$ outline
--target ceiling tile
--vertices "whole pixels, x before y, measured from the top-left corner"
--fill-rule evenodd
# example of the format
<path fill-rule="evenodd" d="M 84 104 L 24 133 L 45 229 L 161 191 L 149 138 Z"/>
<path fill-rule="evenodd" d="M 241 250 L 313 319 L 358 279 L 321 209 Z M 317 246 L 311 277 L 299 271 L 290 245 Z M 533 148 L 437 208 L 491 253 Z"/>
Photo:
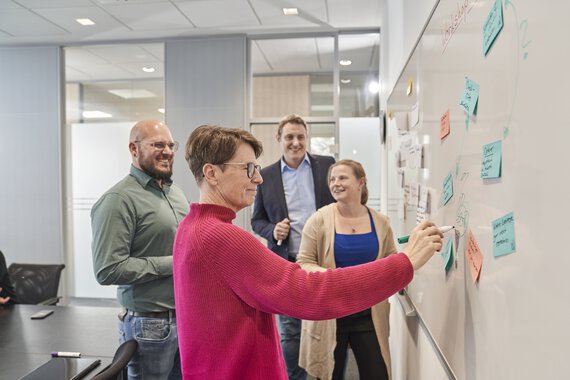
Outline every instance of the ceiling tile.
<path fill-rule="evenodd" d="M 42 0 L 18 0 L 18 3 L 24 7 L 33 9 L 38 8 L 61 8 L 59 7 L 68 8 L 82 6 L 93 6 L 93 3 L 89 0 L 48 0 L 50 1 Z"/>
<path fill-rule="evenodd" d="M 257 40 L 260 51 L 264 54 L 268 61 L 274 72 L 297 72 L 320 71 L 320 66 L 317 54 L 317 46 L 315 38 L 297 38 L 295 39 L 271 40 Z"/>
<path fill-rule="evenodd" d="M 125 32 L 129 30 L 127 28 L 101 9 L 97 7 L 76 7 L 72 8 L 43 8 L 33 10 L 38 14 L 50 21 L 71 32 L 78 35 L 95 35 L 102 32 L 105 32 L 110 29 L 119 32 L 118 28 Z M 75 20 L 79 18 L 90 18 L 96 25 L 84 26 L 81 25 Z"/>
<path fill-rule="evenodd" d="M 153 3 L 149 3 L 121 5 L 108 5 L 104 6 L 105 10 L 135 31 L 146 30 L 152 30 L 186 28 L 193 28 L 193 26 L 178 9 L 169 2 L 165 4 Z"/>
<path fill-rule="evenodd" d="M 99 57 L 110 63 L 117 64 L 131 62 L 158 62 L 162 60 L 156 57 L 140 45 L 126 44 L 118 44 L 115 45 L 87 46 L 86 48 L 90 53 Z"/>
<path fill-rule="evenodd" d="M 0 10 L 13 9 L 23 9 L 23 7 L 22 6 L 17 4 L 10 0 L 6 1 L 0 1 Z"/>
<path fill-rule="evenodd" d="M 210 0 L 208 1 L 193 1 L 176 3 L 180 10 L 198 27 L 207 27 L 246 26 L 255 26 L 260 24 L 257 18 L 246 0 Z"/>
<path fill-rule="evenodd" d="M 0 14 L 0 29 L 14 36 L 62 35 L 69 34 L 69 32 L 57 26 L 37 15 L 26 10 L 3 10 Z"/>
<path fill-rule="evenodd" d="M 378 28 L 381 24 L 381 1 L 375 0 L 359 0 L 357 5 L 354 1 L 340 0 L 327 0 L 330 24 L 336 28 L 360 28 L 371 27 Z"/>

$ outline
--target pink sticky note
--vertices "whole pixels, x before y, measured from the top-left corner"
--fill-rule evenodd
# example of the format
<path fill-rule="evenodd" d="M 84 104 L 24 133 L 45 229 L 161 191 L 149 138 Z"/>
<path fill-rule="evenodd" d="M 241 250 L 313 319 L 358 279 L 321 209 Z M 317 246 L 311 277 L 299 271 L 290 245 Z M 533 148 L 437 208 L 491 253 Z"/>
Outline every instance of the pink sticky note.
<path fill-rule="evenodd" d="M 471 230 L 469 230 L 468 233 L 467 247 L 465 255 L 467 260 L 467 264 L 470 269 L 471 275 L 474 283 L 478 281 L 482 265 L 483 257 L 479 247 Z"/>
<path fill-rule="evenodd" d="M 441 118 L 440 123 L 440 139 L 444 139 L 450 132 L 450 113 L 449 108 L 443 115 Z"/>

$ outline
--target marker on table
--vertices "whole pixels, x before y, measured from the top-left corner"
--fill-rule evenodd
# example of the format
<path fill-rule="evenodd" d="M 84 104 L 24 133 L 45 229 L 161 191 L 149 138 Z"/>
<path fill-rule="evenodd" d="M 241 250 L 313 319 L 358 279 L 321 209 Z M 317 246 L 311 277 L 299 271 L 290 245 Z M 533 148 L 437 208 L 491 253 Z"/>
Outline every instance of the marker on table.
<path fill-rule="evenodd" d="M 443 226 L 438 228 L 441 233 L 445 233 L 455 228 L 453 227 L 455 226 Z M 397 239 L 398 243 L 401 244 L 407 243 L 410 237 L 410 235 L 406 235 Z"/>
<path fill-rule="evenodd" d="M 81 357 L 81 353 L 77 352 L 52 352 L 51 355 L 53 357 L 72 358 L 77 358 Z"/>

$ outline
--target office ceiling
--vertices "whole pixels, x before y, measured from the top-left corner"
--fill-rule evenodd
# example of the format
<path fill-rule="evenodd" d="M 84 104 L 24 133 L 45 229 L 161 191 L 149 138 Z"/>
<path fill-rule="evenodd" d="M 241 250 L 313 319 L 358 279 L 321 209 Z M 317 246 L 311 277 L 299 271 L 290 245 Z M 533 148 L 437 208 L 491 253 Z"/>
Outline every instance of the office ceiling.
<path fill-rule="evenodd" d="M 140 41 L 162 41 L 168 39 L 207 35 L 223 35 L 243 33 L 252 36 L 277 35 L 286 33 L 321 32 L 358 29 L 379 29 L 381 21 L 381 0 L 0 0 L 0 46 L 43 45 L 58 45 L 74 47 L 66 53 L 66 67 L 67 79 L 73 81 L 91 81 L 159 77 L 163 76 L 163 47 L 161 43 L 147 44 Z M 310 67 L 316 65 L 315 70 L 327 68 L 332 56 L 332 45 L 316 38 L 299 40 L 299 52 L 293 61 L 279 53 L 284 51 L 270 41 L 260 41 L 252 46 L 253 65 L 263 73 L 296 71 L 295 67 Z M 364 36 L 345 39 L 340 49 L 358 58 L 347 57 L 354 61 L 353 70 L 377 69 L 378 39 Z M 282 9 L 297 7 L 300 15 L 294 16 L 285 16 Z M 75 19 L 90 18 L 96 25 L 82 26 Z M 142 67 L 155 67 L 154 73 L 143 72 Z"/>

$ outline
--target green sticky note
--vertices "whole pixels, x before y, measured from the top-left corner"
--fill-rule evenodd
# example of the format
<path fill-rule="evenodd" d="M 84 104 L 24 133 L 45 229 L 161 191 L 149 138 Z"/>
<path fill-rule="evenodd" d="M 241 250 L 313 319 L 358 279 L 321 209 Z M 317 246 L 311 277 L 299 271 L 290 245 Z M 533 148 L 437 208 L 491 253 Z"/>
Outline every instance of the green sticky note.
<path fill-rule="evenodd" d="M 483 28 L 483 52 L 486 57 L 490 48 L 493 44 L 504 25 L 502 8 L 502 4 L 501 0 L 495 0 L 495 1 L 488 15 Z"/>
<path fill-rule="evenodd" d="M 514 225 L 514 216 L 512 212 L 502 217 L 497 219 L 492 222 L 493 232 L 493 255 L 496 257 L 515 252 L 516 248 Z"/>
<path fill-rule="evenodd" d="M 452 198 L 453 194 L 453 179 L 451 171 L 444 180 L 443 185 L 443 203 L 444 205 L 448 203 L 448 201 Z"/>
<path fill-rule="evenodd" d="M 483 146 L 483 152 L 481 166 L 481 178 L 485 179 L 492 178 L 497 178 L 501 177 L 502 159 L 502 141 L 497 141 Z"/>
<path fill-rule="evenodd" d="M 477 107 L 480 87 L 477 83 L 466 77 L 466 82 L 464 92 L 459 103 L 460 106 L 467 114 L 469 116 L 476 114 Z"/>
<path fill-rule="evenodd" d="M 446 272 L 447 272 L 451 269 L 454 258 L 453 251 L 453 239 L 449 238 L 448 238 L 447 242 L 443 250 L 442 255 L 444 262 L 444 267 Z"/>

